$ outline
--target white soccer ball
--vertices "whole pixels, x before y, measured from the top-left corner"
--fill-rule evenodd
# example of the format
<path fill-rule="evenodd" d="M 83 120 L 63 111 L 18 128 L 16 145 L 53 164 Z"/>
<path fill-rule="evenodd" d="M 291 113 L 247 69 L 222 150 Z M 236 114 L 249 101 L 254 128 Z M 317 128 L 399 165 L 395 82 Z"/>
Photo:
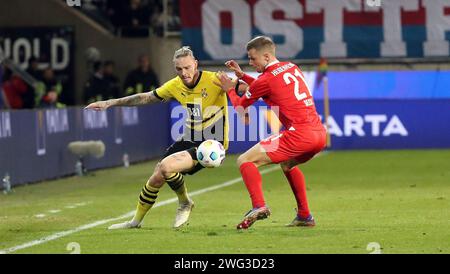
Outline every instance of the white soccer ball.
<path fill-rule="evenodd" d="M 225 150 L 223 146 L 220 142 L 213 140 L 206 140 L 200 144 L 200 145 L 197 149 L 197 159 L 201 165 L 208 168 L 212 168 L 220 166 L 223 162 L 225 158 Z"/>

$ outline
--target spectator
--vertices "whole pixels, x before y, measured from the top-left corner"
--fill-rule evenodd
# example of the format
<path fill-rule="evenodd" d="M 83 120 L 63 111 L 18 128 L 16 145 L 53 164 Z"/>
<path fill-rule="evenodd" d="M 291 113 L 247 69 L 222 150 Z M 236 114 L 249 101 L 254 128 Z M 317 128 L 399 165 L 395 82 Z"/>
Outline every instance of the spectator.
<path fill-rule="evenodd" d="M 125 24 L 123 19 L 124 17 L 124 11 L 126 7 L 122 1 L 112 0 L 106 2 L 106 13 L 109 18 L 114 26 L 117 27 L 126 25 Z"/>
<path fill-rule="evenodd" d="M 107 81 L 108 89 L 108 98 L 104 99 L 109 99 L 116 98 L 121 96 L 119 78 L 115 75 L 114 70 L 115 72 L 115 63 L 112 61 L 105 61 L 103 68 L 104 68 L 104 76 L 106 83 Z"/>
<path fill-rule="evenodd" d="M 4 68 L 3 70 L 3 65 L 0 64 L 0 109 L 7 108 L 9 108 L 8 101 L 7 102 L 6 96 L 3 89 L 3 74 Z"/>
<path fill-rule="evenodd" d="M 0 109 L 8 109 L 9 107 L 8 103 L 6 99 L 6 96 L 3 90 L 2 85 L 0 85 Z"/>
<path fill-rule="evenodd" d="M 160 11 L 153 17 L 153 21 L 154 29 L 155 33 L 159 36 L 163 36 L 165 31 L 165 29 L 164 31 L 165 20 L 167 20 L 167 28 L 166 31 L 173 32 L 181 31 L 180 30 L 180 25 L 181 21 L 175 10 L 175 7 L 176 3 L 172 1 L 169 1 L 167 5 L 167 19 L 166 18 L 166 16 L 162 10 L 162 6 Z"/>
<path fill-rule="evenodd" d="M 156 11 L 152 16 L 152 20 L 153 30 L 154 34 L 155 34 L 160 37 L 164 36 L 164 19 L 163 8 L 161 7 L 156 7 Z"/>
<path fill-rule="evenodd" d="M 100 100 L 105 100 L 114 98 L 118 97 L 120 92 L 119 85 L 119 80 L 114 74 L 114 62 L 108 61 L 103 64 L 100 62 L 96 62 L 94 65 L 94 74 L 90 77 L 85 86 L 84 97 L 85 103 L 89 104 L 89 103 Z"/>
<path fill-rule="evenodd" d="M 145 92 L 152 90 L 159 87 L 159 80 L 157 76 L 152 69 L 150 65 L 150 61 L 148 55 L 141 55 L 138 60 L 139 67 L 128 74 L 125 81 L 124 87 L 125 95 L 128 95 Z"/>
<path fill-rule="evenodd" d="M 168 4 L 167 9 L 168 19 L 168 31 L 174 32 L 176 31 L 180 31 L 181 20 L 176 10 L 177 1 L 169 1 Z"/>
<path fill-rule="evenodd" d="M 44 88 L 44 95 L 40 98 L 38 106 L 43 107 L 61 107 L 65 106 L 58 101 L 60 96 L 62 92 L 62 84 L 56 80 L 53 69 L 49 67 L 43 71 L 43 77 L 42 81 Z"/>
<path fill-rule="evenodd" d="M 28 91 L 26 83 L 18 76 L 13 74 L 9 69 L 6 69 L 3 78 L 3 82 L 2 87 L 6 103 L 7 103 L 10 108 L 15 109 L 19 109 L 23 108 L 24 103 L 23 102 L 23 95 Z"/>
<path fill-rule="evenodd" d="M 125 11 L 124 16 L 124 26 L 131 27 L 135 27 L 145 26 L 149 25 L 150 12 L 148 8 L 142 4 L 141 0 L 130 0 L 130 4 Z"/>
<path fill-rule="evenodd" d="M 39 62 L 38 58 L 34 57 L 31 57 L 28 61 L 29 65 L 28 66 L 27 73 L 31 75 L 34 78 L 39 81 L 40 80 L 42 80 L 42 70 L 39 69 Z"/>
<path fill-rule="evenodd" d="M 28 61 L 28 68 L 26 72 L 38 81 L 42 81 L 42 72 L 39 68 L 39 63 L 37 58 L 33 57 L 31 57 Z M 27 84 L 28 91 L 24 94 L 23 99 L 23 108 L 25 108 L 30 109 L 35 107 L 36 97 L 35 87 L 31 86 L 32 85 Z"/>
<path fill-rule="evenodd" d="M 90 103 L 98 100 L 102 100 L 104 95 L 107 91 L 107 84 L 105 80 L 104 79 L 104 69 L 101 62 L 97 62 L 95 63 L 94 64 L 94 72 L 90 77 L 86 83 L 85 85 L 84 94 L 84 99 L 85 103 Z"/>

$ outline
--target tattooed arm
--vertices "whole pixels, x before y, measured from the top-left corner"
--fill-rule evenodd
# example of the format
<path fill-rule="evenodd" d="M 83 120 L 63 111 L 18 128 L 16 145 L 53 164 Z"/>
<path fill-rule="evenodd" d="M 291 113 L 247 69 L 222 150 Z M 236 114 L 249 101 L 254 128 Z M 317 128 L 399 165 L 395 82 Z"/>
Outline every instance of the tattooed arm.
<path fill-rule="evenodd" d="M 157 97 L 156 97 L 153 91 L 149 91 L 151 92 L 142 93 L 116 99 L 112 99 L 104 101 L 99 101 L 89 104 L 85 109 L 101 110 L 105 110 L 112 106 L 137 106 L 142 105 L 149 104 L 162 101 Z"/>

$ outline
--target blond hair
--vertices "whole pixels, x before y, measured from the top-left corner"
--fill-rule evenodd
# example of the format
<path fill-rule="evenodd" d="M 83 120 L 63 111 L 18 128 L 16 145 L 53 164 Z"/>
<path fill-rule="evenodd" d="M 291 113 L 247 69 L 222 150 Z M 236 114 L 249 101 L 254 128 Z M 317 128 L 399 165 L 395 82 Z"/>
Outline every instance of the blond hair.
<path fill-rule="evenodd" d="M 275 48 L 276 48 L 275 44 L 270 37 L 264 36 L 258 36 L 248 42 L 247 45 L 247 51 L 254 49 L 258 51 L 262 49 L 263 49 L 267 50 L 274 55 L 275 55 Z"/>
<path fill-rule="evenodd" d="M 184 57 L 191 56 L 194 60 L 195 58 L 193 52 L 189 46 L 184 46 L 179 49 L 175 51 L 174 55 L 173 60 L 174 61 L 179 58 Z"/>

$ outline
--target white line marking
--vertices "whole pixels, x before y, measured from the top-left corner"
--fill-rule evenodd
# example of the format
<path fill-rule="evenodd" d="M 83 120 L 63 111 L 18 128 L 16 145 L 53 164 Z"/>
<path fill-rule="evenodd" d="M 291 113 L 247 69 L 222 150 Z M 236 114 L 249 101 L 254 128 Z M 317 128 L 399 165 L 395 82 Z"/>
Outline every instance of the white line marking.
<path fill-rule="evenodd" d="M 75 208 L 84 206 L 92 203 L 90 200 L 89 202 L 85 202 L 77 203 L 65 206 L 66 209 L 73 209 Z"/>
<path fill-rule="evenodd" d="M 31 241 L 20 245 L 5 249 L 0 250 L 0 254 L 5 254 L 15 252 L 15 251 L 27 248 L 61 238 L 72 234 L 78 232 L 99 226 L 111 222 L 116 221 L 134 216 L 135 210 L 134 210 L 115 218 L 101 220 L 96 222 L 84 225 L 71 230 L 59 232 L 43 238 L 36 240 Z M 242 177 L 239 177 L 223 183 L 196 191 L 190 193 L 189 196 L 194 196 L 198 195 L 232 185 L 242 181 Z M 165 200 L 155 204 L 153 207 L 154 208 L 177 202 L 179 198 L 173 198 L 171 199 Z M 269 173 L 280 168 L 278 166 L 274 166 L 261 171 L 261 175 Z"/>
<path fill-rule="evenodd" d="M 134 216 L 135 211 L 133 210 L 121 216 L 114 218 L 101 220 L 93 223 L 81 226 L 71 230 L 56 233 L 52 235 L 20 245 L 6 249 L 0 250 L 0 254 L 4 254 L 11 253 L 23 249 L 38 245 L 70 235 L 74 233 L 89 229 L 98 226 L 111 222 L 116 221 Z M 198 195 L 232 185 L 242 181 L 242 177 L 239 177 L 217 185 L 192 192 L 188 195 L 193 196 Z M 154 208 L 166 205 L 172 203 L 177 202 L 179 198 L 173 198 L 171 199 L 165 200 L 155 204 L 153 207 Z M 274 166 L 261 171 L 261 175 L 263 175 L 279 169 L 279 166 Z M 324 151 L 314 157 L 322 156 L 328 154 L 328 151 Z"/>
<path fill-rule="evenodd" d="M 79 207 L 84 206 L 91 203 L 92 202 L 81 202 L 83 203 L 78 203 L 71 205 L 65 206 L 66 209 L 73 209 Z M 60 212 L 63 210 L 57 209 L 47 210 L 48 213 L 55 214 Z M 46 217 L 46 214 L 37 214 L 33 216 L 37 218 L 42 218 Z"/>
<path fill-rule="evenodd" d="M 91 203 L 92 202 L 81 202 L 83 203 L 78 203 L 74 204 L 74 206 L 79 207 L 84 206 Z"/>

